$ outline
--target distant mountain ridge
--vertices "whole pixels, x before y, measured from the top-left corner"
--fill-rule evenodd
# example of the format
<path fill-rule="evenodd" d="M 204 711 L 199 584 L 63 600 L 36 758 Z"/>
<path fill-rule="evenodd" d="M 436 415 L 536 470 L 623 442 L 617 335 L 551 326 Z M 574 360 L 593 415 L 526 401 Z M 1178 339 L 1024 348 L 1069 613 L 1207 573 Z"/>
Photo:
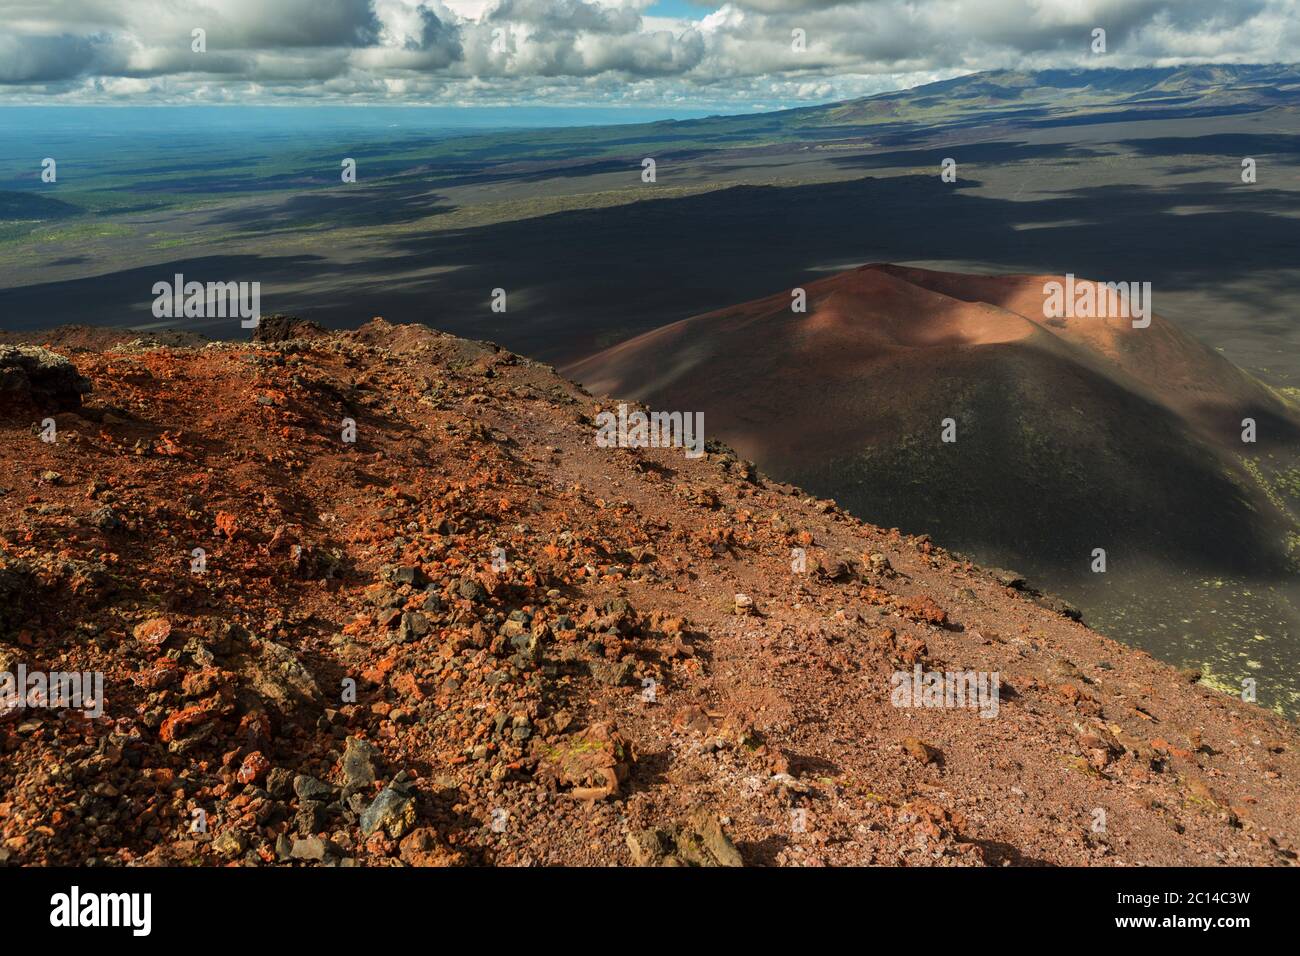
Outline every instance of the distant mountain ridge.
<path fill-rule="evenodd" d="M 953 123 L 972 113 L 986 124 L 1000 120 L 1042 121 L 1133 109 L 1143 114 L 1184 112 L 1190 115 L 1251 110 L 1300 104 L 1300 68 L 1293 64 L 1210 64 L 1194 66 L 1125 69 L 1113 68 L 1031 71 L 1000 70 L 983 72 L 844 101 L 746 116 L 723 116 L 656 124 L 683 129 L 706 127 L 720 131 L 727 127 L 772 132 L 782 131 L 817 138 L 829 131 L 860 126 L 921 125 Z"/>

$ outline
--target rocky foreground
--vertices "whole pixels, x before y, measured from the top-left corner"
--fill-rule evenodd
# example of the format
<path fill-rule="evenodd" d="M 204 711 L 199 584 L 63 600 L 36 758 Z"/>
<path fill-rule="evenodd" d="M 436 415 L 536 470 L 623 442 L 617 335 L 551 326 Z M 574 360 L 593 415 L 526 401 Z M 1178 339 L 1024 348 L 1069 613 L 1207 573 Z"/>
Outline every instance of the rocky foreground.
<path fill-rule="evenodd" d="M 834 506 L 768 480 L 719 445 L 693 460 L 678 449 L 597 448 L 595 417 L 605 406 L 547 368 L 488 345 L 376 320 L 350 334 L 268 319 L 251 345 L 67 328 L 0 348 L 0 670 L 103 672 L 103 716 L 29 705 L 0 715 L 0 859 L 10 864 L 333 865 L 774 865 L 1295 864 L 1300 827 L 1300 742 L 1294 725 L 1095 633 L 1011 574 L 980 569 L 928 541 L 865 525 Z M 895 707 L 891 675 L 922 670 L 997 672 L 1002 685 L 995 717 L 971 709 Z"/>

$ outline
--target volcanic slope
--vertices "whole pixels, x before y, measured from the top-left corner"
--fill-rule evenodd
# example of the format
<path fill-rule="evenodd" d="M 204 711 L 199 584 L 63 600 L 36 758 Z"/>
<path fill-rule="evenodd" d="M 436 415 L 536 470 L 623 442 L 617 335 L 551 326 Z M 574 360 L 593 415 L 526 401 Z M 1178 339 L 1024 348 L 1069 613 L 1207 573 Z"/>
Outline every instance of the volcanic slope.
<path fill-rule="evenodd" d="M 873 264 L 809 284 L 807 314 L 793 313 L 791 292 L 676 323 L 621 344 L 565 369 L 596 393 L 626 395 L 660 407 L 705 412 L 706 429 L 777 475 L 832 495 L 856 513 L 934 535 L 952 547 L 978 547 L 988 554 L 1086 562 L 1092 548 L 1147 552 L 1206 567 L 1280 568 L 1287 564 L 1286 531 L 1296 531 L 1296 497 L 1279 478 L 1300 460 L 1296 410 L 1261 384 L 1157 315 L 1145 329 L 1126 318 L 1044 318 L 1044 283 L 1064 277 L 959 275 Z M 1256 420 L 1257 444 L 1242 443 L 1242 421 Z M 952 419 L 955 441 L 943 442 L 943 420 Z"/>
<path fill-rule="evenodd" d="M 540 365 L 488 345 L 375 320 L 355 332 L 331 333 L 287 321 L 265 322 L 264 342 L 215 344 L 72 328 L 36 337 L 48 350 L 0 346 L 0 670 L 103 672 L 102 717 L 32 705 L 0 716 L 0 859 L 11 864 L 623 864 L 662 861 L 797 865 L 1294 864 L 1300 836 L 1300 742 L 1295 725 L 1109 640 L 928 540 L 864 525 L 834 505 L 773 481 L 717 443 L 696 460 L 673 448 L 598 448 L 594 416 L 610 407 Z M 906 708 L 891 702 L 891 674 L 922 669 L 999 674 L 996 708 Z M 986 318 L 981 336 L 1010 343 L 1033 324 L 988 307 L 970 306 Z M 823 307 L 807 320 L 809 341 L 839 320 Z"/>

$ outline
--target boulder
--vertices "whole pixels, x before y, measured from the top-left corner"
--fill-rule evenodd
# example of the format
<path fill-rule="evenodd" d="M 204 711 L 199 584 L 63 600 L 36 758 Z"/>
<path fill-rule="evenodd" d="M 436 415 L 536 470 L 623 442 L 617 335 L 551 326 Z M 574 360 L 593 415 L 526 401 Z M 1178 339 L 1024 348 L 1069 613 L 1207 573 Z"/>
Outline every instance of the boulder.
<path fill-rule="evenodd" d="M 744 865 L 741 855 L 724 831 L 718 817 L 702 809 L 696 809 L 686 820 L 664 828 L 654 828 L 631 832 L 627 835 L 627 843 L 635 866 L 651 866 L 740 867 Z"/>
<path fill-rule="evenodd" d="M 81 407 L 83 397 L 92 390 L 91 384 L 66 357 L 41 347 L 0 345 L 0 407 L 19 405 L 34 407 L 37 411 L 50 413 L 74 411 Z"/>

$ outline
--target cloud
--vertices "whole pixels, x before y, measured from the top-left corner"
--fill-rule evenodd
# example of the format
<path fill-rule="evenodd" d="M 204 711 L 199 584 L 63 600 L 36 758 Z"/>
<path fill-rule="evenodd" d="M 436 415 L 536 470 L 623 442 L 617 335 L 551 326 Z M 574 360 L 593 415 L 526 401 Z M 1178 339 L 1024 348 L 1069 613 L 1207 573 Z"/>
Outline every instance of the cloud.
<path fill-rule="evenodd" d="M 27 36 L 12 34 L 0 34 L 0 84 L 44 83 L 76 76 L 91 69 L 97 58 L 95 38 L 67 34 Z"/>
<path fill-rule="evenodd" d="M 1300 0 L 734 0 L 701 5 L 697 19 L 647 16 L 655 0 L 130 0 L 5 0 L 5 19 L 0 25 L 0 100 L 89 102 L 135 96 L 141 101 L 363 101 L 516 103 L 525 102 L 790 104 L 866 94 L 982 69 L 1162 65 L 1186 62 L 1273 62 L 1293 59 L 1300 46 Z M 1106 56 L 1091 53 L 1091 31 L 1098 26 L 1108 31 Z M 191 33 L 206 30 L 207 52 L 191 50 Z"/>
<path fill-rule="evenodd" d="M 270 47 L 334 47 L 367 46 L 376 42 L 380 26 L 371 0 L 220 0 L 219 4 L 177 4 L 178 9 L 193 7 L 192 26 L 206 27 L 210 41 L 228 47 L 264 49 Z"/>
<path fill-rule="evenodd" d="M 583 0 L 497 0 L 496 4 L 488 9 L 484 18 L 488 23 L 513 23 L 530 25 L 547 31 L 616 33 L 625 34 L 638 30 L 641 24 L 640 7 L 630 4 L 611 5 Z"/>
<path fill-rule="evenodd" d="M 853 0 L 735 0 L 735 6 L 742 8 L 751 9 L 767 13 L 779 13 L 798 12 L 849 5 Z"/>

